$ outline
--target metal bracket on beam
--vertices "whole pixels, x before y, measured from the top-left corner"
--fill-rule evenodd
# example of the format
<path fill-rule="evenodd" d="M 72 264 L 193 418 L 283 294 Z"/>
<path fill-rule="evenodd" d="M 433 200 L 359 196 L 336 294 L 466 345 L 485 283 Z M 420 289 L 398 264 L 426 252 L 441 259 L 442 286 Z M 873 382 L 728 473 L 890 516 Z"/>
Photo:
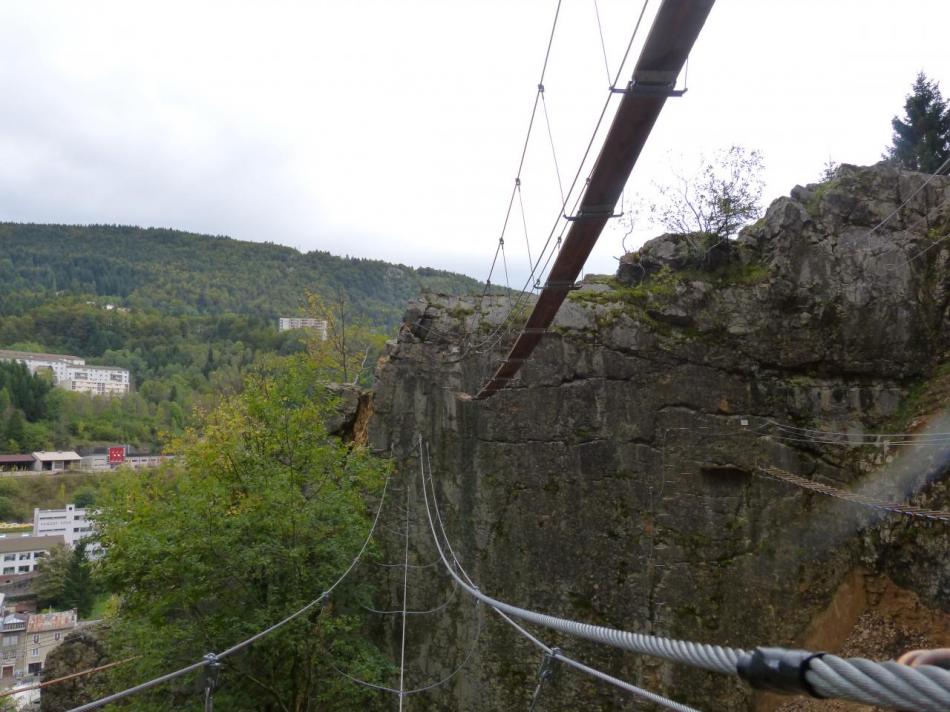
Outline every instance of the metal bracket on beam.
<path fill-rule="evenodd" d="M 599 219 L 603 218 L 608 219 L 622 217 L 623 213 L 613 213 L 614 205 L 597 205 L 593 206 L 581 206 L 579 213 L 574 216 L 570 216 L 563 214 L 564 219 L 569 222 L 587 219 Z"/>
<path fill-rule="evenodd" d="M 636 82 L 630 82 L 626 88 L 611 87 L 611 93 L 628 95 L 641 96 L 680 97 L 686 93 L 686 88 L 679 90 L 668 84 L 659 84 Z"/>
<path fill-rule="evenodd" d="M 528 361 L 528 359 L 526 358 L 519 358 L 515 357 L 517 358 L 506 358 L 503 363 L 524 363 Z"/>
<path fill-rule="evenodd" d="M 546 289 L 572 291 L 580 289 L 582 287 L 573 281 L 547 281 L 541 288 Z"/>

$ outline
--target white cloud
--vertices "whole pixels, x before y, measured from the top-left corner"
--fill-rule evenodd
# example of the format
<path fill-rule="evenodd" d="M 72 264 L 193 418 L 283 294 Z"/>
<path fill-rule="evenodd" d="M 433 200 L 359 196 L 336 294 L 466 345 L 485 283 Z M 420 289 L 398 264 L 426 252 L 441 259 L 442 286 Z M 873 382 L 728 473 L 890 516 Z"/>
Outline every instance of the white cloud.
<path fill-rule="evenodd" d="M 0 116 L 0 219 L 48 222 L 114 222 L 165 226 L 453 269 L 483 277 L 499 236 L 550 26 L 554 1 L 458 3 L 433 0 L 322 2 L 224 3 L 32 2 L 0 5 L 0 91 L 7 100 Z M 664 177 L 670 149 L 688 159 L 734 142 L 764 151 L 769 198 L 816 177 L 826 159 L 865 163 L 877 160 L 915 74 L 922 68 L 950 88 L 941 34 L 950 19 L 950 7 L 918 0 L 900 6 L 885 2 L 720 2 L 714 8 L 690 60 L 688 95 L 668 103 L 629 186 L 630 192 L 649 190 L 651 180 Z M 565 1 L 545 84 L 562 177 L 569 183 L 604 97 L 606 81 L 592 3 Z M 559 201 L 545 126 L 540 115 L 523 174 L 527 222 L 535 255 L 554 221 Z M 617 0 L 600 0 L 609 60 L 615 68 L 641 5 Z M 527 260 L 520 214 L 515 211 L 505 244 L 512 274 L 521 280 Z M 589 265 L 596 271 L 610 271 L 621 237 L 615 226 L 602 239 Z"/>

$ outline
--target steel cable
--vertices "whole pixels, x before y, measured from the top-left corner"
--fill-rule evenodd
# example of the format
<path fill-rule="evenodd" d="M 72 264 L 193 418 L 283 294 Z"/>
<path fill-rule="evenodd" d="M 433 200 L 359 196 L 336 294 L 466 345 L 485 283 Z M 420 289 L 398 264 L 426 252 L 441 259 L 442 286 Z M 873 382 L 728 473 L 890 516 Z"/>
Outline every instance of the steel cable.
<path fill-rule="evenodd" d="M 636 696 L 677 712 L 697 712 L 697 710 L 609 675 L 564 655 L 559 649 L 550 647 L 525 629 L 502 610 L 492 606 L 492 610 L 530 642 L 552 658 Z M 434 484 L 431 474 L 431 463 L 428 450 L 428 443 L 425 447 L 426 461 L 429 466 L 429 484 L 433 489 L 433 507 L 442 537 L 455 565 L 471 586 L 477 590 L 477 587 L 458 559 L 447 536 L 435 494 Z M 431 526 L 432 519 L 429 510 L 426 489 L 426 479 L 424 469 L 422 475 L 423 492 L 426 499 L 426 507 Z M 433 526 L 431 530 L 437 548 L 441 551 L 439 539 Z M 532 707 L 536 701 L 541 689 L 539 684 L 532 702 Z M 420 467 L 422 462 L 420 452 Z"/>

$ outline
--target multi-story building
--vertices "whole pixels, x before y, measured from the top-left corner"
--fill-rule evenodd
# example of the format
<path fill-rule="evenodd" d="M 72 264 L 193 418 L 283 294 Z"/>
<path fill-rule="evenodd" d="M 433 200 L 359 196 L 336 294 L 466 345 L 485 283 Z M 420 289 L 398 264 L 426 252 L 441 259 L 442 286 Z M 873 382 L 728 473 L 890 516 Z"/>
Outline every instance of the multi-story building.
<path fill-rule="evenodd" d="M 280 332 L 295 329 L 311 329 L 317 332 L 322 340 L 326 340 L 328 336 L 328 325 L 326 320 L 311 318 L 289 317 L 280 317 L 278 327 Z"/>
<path fill-rule="evenodd" d="M 116 367 L 87 365 L 84 359 L 70 355 L 38 353 L 6 350 L 0 350 L 0 361 L 17 361 L 23 363 L 31 373 L 46 372 L 51 374 L 55 385 L 66 390 L 102 395 L 117 395 L 127 393 L 130 389 L 131 382 L 128 370 Z"/>
<path fill-rule="evenodd" d="M 88 510 L 84 508 L 78 508 L 73 504 L 69 504 L 63 509 L 34 509 L 33 530 L 34 536 L 62 536 L 67 546 L 73 549 L 80 540 L 85 540 L 87 556 L 91 559 L 101 555 L 102 549 L 95 537 L 93 522 L 87 519 Z"/>
<path fill-rule="evenodd" d="M 45 665 L 46 657 L 51 650 L 59 645 L 67 634 L 77 627 L 77 610 L 68 611 L 40 614 L 31 614 L 28 619 L 25 634 L 25 651 L 24 660 L 26 668 L 24 674 L 35 674 L 41 671 Z"/>
<path fill-rule="evenodd" d="M 19 614 L 12 613 L 3 615 L 0 636 L 0 680 L 5 686 L 13 683 L 17 669 L 23 663 L 23 645 L 29 614 Z"/>
<path fill-rule="evenodd" d="M 51 650 L 59 645 L 69 632 L 77 627 L 77 614 L 75 610 L 42 614 L 7 614 L 2 619 L 0 627 L 0 684 L 7 686 L 24 677 L 39 674 L 45 665 L 46 657 Z"/>
<path fill-rule="evenodd" d="M 32 535 L 0 535 L 0 571 L 4 574 L 23 574 L 33 572 L 41 560 L 48 554 L 50 549 L 57 545 L 65 545 L 65 538 L 62 534 L 38 536 Z"/>

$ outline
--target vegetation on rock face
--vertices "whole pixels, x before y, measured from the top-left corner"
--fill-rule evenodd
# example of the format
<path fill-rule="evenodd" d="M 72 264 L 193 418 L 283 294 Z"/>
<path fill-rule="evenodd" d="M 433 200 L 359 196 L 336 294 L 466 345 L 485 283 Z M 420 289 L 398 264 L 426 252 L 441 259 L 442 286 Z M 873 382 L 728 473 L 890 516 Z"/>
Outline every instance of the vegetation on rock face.
<path fill-rule="evenodd" d="M 761 154 L 756 150 L 748 151 L 736 145 L 717 153 L 712 160 L 703 162 L 695 175 L 676 174 L 675 181 L 669 185 L 657 186 L 659 197 L 649 207 L 650 212 L 661 226 L 672 232 L 680 234 L 700 233 L 714 236 L 720 240 L 735 235 L 743 225 L 758 218 L 761 214 L 760 201 L 764 184 L 761 174 L 763 167 Z"/>
<path fill-rule="evenodd" d="M 202 436 L 189 431 L 179 446 L 183 460 L 157 474 L 130 473 L 114 478 L 107 496 L 101 497 L 100 536 L 109 553 L 101 563 L 101 578 L 120 599 L 108 639 L 113 660 L 140 653 L 143 657 L 114 671 L 114 686 L 128 685 L 195 661 L 210 651 L 219 651 L 268 627 L 317 597 L 345 570 L 361 546 L 370 524 L 364 497 L 378 493 L 388 467 L 359 447 L 349 447 L 327 434 L 325 424 L 337 404 L 321 382 L 337 365 L 319 352 L 314 358 L 299 355 L 280 359 L 250 377 L 242 394 L 229 398 L 209 416 Z M 383 677 L 388 665 L 360 633 L 360 619 L 348 614 L 355 601 L 367 593 L 347 580 L 326 603 L 225 661 L 217 704 L 229 710 L 371 710 L 379 698 L 335 675 L 326 660 L 376 679 Z M 179 709 L 195 701 L 194 683 L 188 678 L 158 689 L 137 701 L 137 709 Z"/>
<path fill-rule="evenodd" d="M 911 94 L 906 97 L 903 119 L 895 116 L 892 121 L 893 133 L 892 145 L 886 151 L 886 157 L 896 161 L 902 168 L 934 174 L 950 156 L 950 108 L 942 96 L 936 81 L 930 80 L 920 71 L 913 85 Z"/>

